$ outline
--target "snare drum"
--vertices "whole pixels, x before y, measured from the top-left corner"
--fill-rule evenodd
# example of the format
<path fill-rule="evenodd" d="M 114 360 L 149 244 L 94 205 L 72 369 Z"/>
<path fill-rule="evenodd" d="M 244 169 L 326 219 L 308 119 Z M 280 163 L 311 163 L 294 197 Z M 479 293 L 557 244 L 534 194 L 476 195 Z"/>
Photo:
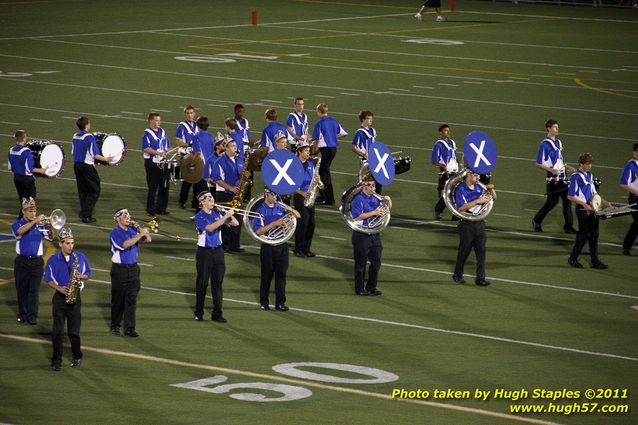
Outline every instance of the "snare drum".
<path fill-rule="evenodd" d="M 101 152 L 102 156 L 107 157 L 111 157 L 114 159 L 110 162 L 101 161 L 96 159 L 94 163 L 101 165 L 115 166 L 120 164 L 124 159 L 126 152 L 126 142 L 118 133 L 106 133 L 96 132 L 94 136 Z"/>
<path fill-rule="evenodd" d="M 183 179 L 181 176 L 180 165 L 180 161 L 176 160 L 172 160 L 174 161 L 168 161 L 164 164 L 167 168 L 169 177 L 169 181 L 175 183 L 183 181 Z"/>
<path fill-rule="evenodd" d="M 46 177 L 53 178 L 58 177 L 64 169 L 65 156 L 64 151 L 60 145 L 54 142 L 46 140 L 30 140 L 25 145 L 33 154 L 35 168 L 46 168 Z M 34 175 L 39 176 L 42 174 L 35 174 Z"/>
<path fill-rule="evenodd" d="M 394 159 L 395 173 L 395 175 L 404 173 L 410 170 L 411 166 L 411 159 L 410 155 L 405 157 L 399 157 Z"/>

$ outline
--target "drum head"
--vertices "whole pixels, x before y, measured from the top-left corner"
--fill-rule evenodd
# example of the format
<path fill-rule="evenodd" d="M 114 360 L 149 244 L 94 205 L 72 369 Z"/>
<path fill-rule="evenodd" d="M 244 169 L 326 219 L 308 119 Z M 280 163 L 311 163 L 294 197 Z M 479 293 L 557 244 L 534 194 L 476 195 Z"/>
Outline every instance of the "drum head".
<path fill-rule="evenodd" d="M 599 211 L 601 208 L 602 202 L 602 198 L 597 193 L 593 195 L 590 201 L 590 203 L 594 211 Z"/>
<path fill-rule="evenodd" d="M 64 165 L 64 153 L 61 147 L 55 143 L 51 143 L 44 147 L 41 153 L 40 158 L 40 165 L 42 168 L 46 168 L 46 175 L 49 177 L 56 177 L 62 172 Z"/>
<path fill-rule="evenodd" d="M 119 135 L 113 133 L 109 134 L 105 137 L 101 147 L 102 155 L 105 157 L 113 157 L 113 160 L 108 165 L 117 165 L 122 159 L 124 155 L 125 149 L 125 144 L 123 140 Z"/>

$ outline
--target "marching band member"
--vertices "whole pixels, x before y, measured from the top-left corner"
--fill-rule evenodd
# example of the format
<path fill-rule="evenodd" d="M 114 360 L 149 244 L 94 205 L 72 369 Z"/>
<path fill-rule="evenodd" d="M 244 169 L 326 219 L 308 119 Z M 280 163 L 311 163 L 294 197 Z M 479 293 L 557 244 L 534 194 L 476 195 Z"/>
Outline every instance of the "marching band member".
<path fill-rule="evenodd" d="M 214 209 L 215 199 L 209 191 L 204 191 L 197 196 L 201 209 L 194 217 L 194 221 L 198 235 L 196 258 L 196 294 L 195 321 L 203 321 L 205 298 L 210 279 L 213 302 L 211 320 L 223 323 L 228 322 L 223 316 L 222 306 L 223 300 L 223 291 L 222 287 L 225 270 L 225 264 L 221 233 L 219 227 L 229 221 L 231 226 L 239 226 L 238 221 L 233 217 L 234 209 L 230 208 L 223 214 Z"/>
<path fill-rule="evenodd" d="M 239 184 L 242 174 L 245 173 L 245 177 L 249 177 L 249 170 L 242 171 L 244 166 L 244 161 L 242 157 L 238 155 L 236 142 L 232 139 L 226 141 L 224 154 L 217 159 L 212 167 L 211 180 L 216 184 L 216 193 L 215 198 L 218 203 L 230 203 L 235 196 L 239 194 L 240 188 Z M 245 251 L 240 246 L 241 220 L 236 227 L 222 226 L 221 230 L 223 246 L 226 253 L 237 253 Z"/>
<path fill-rule="evenodd" d="M 633 158 L 627 162 L 623 170 L 620 181 L 620 187 L 628 192 L 628 204 L 638 204 L 638 143 L 634 143 L 633 148 Z M 630 251 L 638 235 L 638 207 L 634 206 L 634 211 L 632 214 L 633 221 L 623 241 L 623 255 L 630 255 Z"/>
<path fill-rule="evenodd" d="M 67 334 L 71 344 L 72 358 L 71 367 L 80 367 L 83 356 L 81 349 L 80 329 L 81 323 L 81 300 L 80 293 L 85 283 L 91 276 L 91 269 L 87 259 L 83 253 L 74 250 L 74 238 L 70 228 L 62 228 L 58 237 L 61 251 L 49 257 L 45 270 L 44 281 L 55 291 L 52 300 L 52 314 L 53 318 L 52 331 L 52 343 L 53 347 L 52 364 L 53 371 L 60 371 L 63 351 L 63 337 L 65 320 L 67 323 Z M 76 303 L 70 304 L 66 302 L 67 295 L 71 289 L 71 284 L 74 277 L 83 281 L 78 291 Z M 75 277 L 71 274 L 75 270 Z"/>
<path fill-rule="evenodd" d="M 260 310 L 270 310 L 269 303 L 269 294 L 271 282 L 274 275 L 275 285 L 275 308 L 279 311 L 288 311 L 289 307 L 285 304 L 286 300 L 285 288 L 286 284 L 286 276 L 289 260 L 288 246 L 285 241 L 277 245 L 262 243 L 260 250 L 261 271 L 260 288 Z M 258 236 L 267 235 L 275 229 L 283 224 L 285 215 L 290 212 L 299 220 L 300 214 L 296 210 L 284 204 L 277 202 L 277 195 L 266 187 L 264 191 L 264 201 L 255 212 L 261 214 L 261 219 L 253 219 L 253 229 Z"/>
<path fill-rule="evenodd" d="M 454 282 L 461 284 L 466 283 L 463 277 L 464 265 L 472 249 L 474 250 L 476 258 L 476 271 L 475 284 L 479 286 L 487 286 L 491 283 L 485 279 L 486 237 L 485 221 L 481 220 L 473 221 L 461 219 L 458 224 L 459 240 L 459 244 L 455 268 L 453 276 Z M 473 212 L 474 209 L 480 209 L 480 205 L 489 202 L 483 189 L 479 184 L 480 174 L 468 170 L 465 180 L 457 186 L 455 194 L 455 204 L 459 212 Z M 494 200 L 496 199 L 496 193 L 492 184 L 489 184 L 485 187 Z"/>
<path fill-rule="evenodd" d="M 441 0 L 424 0 L 423 4 L 415 16 L 418 21 L 422 21 L 423 17 L 422 14 L 426 12 L 428 8 L 434 8 L 436 15 L 436 22 L 443 22 L 447 19 L 441 14 Z"/>
<path fill-rule="evenodd" d="M 272 152 L 276 147 L 275 140 L 276 142 L 276 136 L 281 132 L 285 134 L 288 142 L 292 143 L 294 139 L 285 126 L 277 121 L 278 117 L 277 111 L 273 108 L 268 108 L 265 113 L 265 118 L 268 124 L 262 131 L 261 147 L 268 147 L 268 152 Z"/>
<path fill-rule="evenodd" d="M 546 122 L 545 126 L 547 130 L 547 137 L 540 143 L 535 166 L 547 172 L 547 200 L 543 206 L 534 217 L 532 221 L 532 229 L 537 232 L 542 232 L 542 222 L 547 214 L 562 200 L 564 221 L 564 232 L 570 234 L 577 233 L 573 226 L 573 219 L 570 202 L 567 195 L 568 187 L 565 169 L 570 172 L 576 171 L 574 168 L 564 163 L 562 153 L 563 146 L 561 141 L 556 137 L 559 132 L 558 121 L 551 119 Z"/>
<path fill-rule="evenodd" d="M 315 210 L 314 206 L 309 208 L 304 205 L 305 200 L 308 198 L 309 194 L 308 190 L 312 181 L 315 177 L 315 165 L 309 160 L 310 154 L 310 147 L 308 144 L 298 143 L 296 153 L 302 163 L 304 171 L 303 181 L 299 189 L 296 189 L 293 200 L 295 209 L 299 212 L 300 216 L 295 232 L 295 240 L 294 255 L 298 257 L 314 257 L 317 255 L 310 250 L 315 228 Z"/>
<path fill-rule="evenodd" d="M 440 198 L 434 208 L 435 220 L 441 220 L 443 212 L 446 207 L 443 197 L 443 191 L 446 183 L 458 170 L 458 164 L 456 154 L 456 144 L 450 137 L 450 127 L 446 124 L 442 124 L 438 130 L 440 134 L 440 139 L 435 142 L 432 153 L 432 157 L 431 161 L 434 166 L 439 167 L 439 177 L 437 189 Z"/>
<path fill-rule="evenodd" d="M 229 118 L 225 120 L 225 125 L 228 137 L 235 141 L 237 149 L 237 154 L 243 158 L 245 157 L 245 150 L 248 145 L 244 143 L 244 139 L 242 133 L 238 129 L 237 121 L 233 118 Z"/>
<path fill-rule="evenodd" d="M 381 257 L 383 248 L 380 233 L 368 234 L 353 230 L 352 236 L 352 240 L 354 260 L 354 278 L 355 294 L 361 296 L 378 296 L 383 293 L 377 289 L 378 275 L 382 264 Z M 381 207 L 382 200 L 374 194 L 375 182 L 371 179 L 362 181 L 362 189 L 353 199 L 351 205 L 351 213 L 354 220 L 362 222 L 367 225 L 372 217 L 384 215 Z M 392 208 L 392 202 L 390 196 L 385 196 L 381 199 L 386 203 L 388 208 Z M 366 267 L 368 260 L 370 263 L 367 282 L 365 282 Z"/>
<path fill-rule="evenodd" d="M 27 136 L 25 130 L 17 130 L 14 135 L 16 141 L 16 145 L 10 148 L 8 155 L 8 170 L 13 173 L 14 184 L 18 195 L 19 202 L 22 202 L 22 199 L 35 198 L 36 194 L 36 189 L 35 180 L 33 173 L 45 174 L 47 169 L 34 167 L 34 161 L 32 153 L 25 145 L 27 141 Z M 20 218 L 23 216 L 21 207 L 17 218 Z"/>
<path fill-rule="evenodd" d="M 234 107 L 234 111 L 235 115 L 234 118 L 236 122 L 237 126 L 237 131 L 241 134 L 244 144 L 250 144 L 250 128 L 248 120 L 244 118 L 245 112 L 245 107 L 241 104 L 236 104 Z"/>
<path fill-rule="evenodd" d="M 117 224 L 109 234 L 112 256 L 112 263 L 110 272 L 111 282 L 111 335 L 120 335 L 122 319 L 124 323 L 124 335 L 132 337 L 140 336 L 136 331 L 136 304 L 141 285 L 140 278 L 140 269 L 138 265 L 138 242 L 151 242 L 152 239 L 148 228 L 138 226 L 133 222 L 127 209 L 117 209 L 114 215 L 114 220 Z"/>
<path fill-rule="evenodd" d="M 192 153 L 200 157 L 206 168 L 207 161 L 214 161 L 214 155 L 216 152 L 216 141 L 212 135 L 208 132 L 209 124 L 209 119 L 205 116 L 201 116 L 197 118 L 197 125 L 199 132 L 192 138 Z M 208 190 L 208 182 L 202 178 L 199 182 L 193 186 L 197 194 Z M 196 208 L 198 211 L 201 204 L 198 201 L 198 205 Z"/>
<path fill-rule="evenodd" d="M 337 152 L 338 140 L 348 134 L 338 121 L 328 115 L 328 105 L 322 103 L 317 105 L 316 111 L 319 118 L 314 127 L 312 137 L 313 141 L 318 141 L 318 146 L 322 156 L 322 160 L 319 173 L 325 188 L 321 191 L 317 202 L 327 205 L 334 205 L 335 202 L 333 188 L 331 180 L 330 167 L 333 160 Z"/>
<path fill-rule="evenodd" d="M 47 218 L 44 214 L 37 215 L 36 202 L 34 198 L 23 198 L 22 203 L 22 210 L 23 216 L 12 224 L 12 230 L 16 240 L 16 249 L 17 255 L 14 261 L 14 278 L 16 287 L 18 308 L 17 322 L 22 323 L 27 322 L 32 325 L 37 325 L 39 303 L 39 290 L 43 275 L 43 268 L 44 264 L 43 257 L 44 252 L 43 239 L 52 240 L 53 234 L 51 227 L 46 225 Z"/>
<path fill-rule="evenodd" d="M 161 165 L 165 158 L 166 152 L 171 148 L 165 132 L 161 127 L 161 116 L 157 113 L 150 113 L 148 116 L 148 123 L 149 127 L 145 130 L 142 139 L 142 147 L 145 164 L 146 177 L 148 189 L 146 211 L 149 216 L 154 216 L 157 214 L 168 214 L 167 208 L 168 202 L 169 188 L 168 181 L 169 177 L 168 170 Z"/>
<path fill-rule="evenodd" d="M 597 192 L 594 185 L 593 176 L 590 171 L 592 167 L 593 158 L 590 152 L 580 153 L 578 161 L 579 165 L 579 169 L 571 176 L 569 185 L 568 196 L 569 200 L 575 203 L 576 215 L 578 219 L 579 226 L 572 252 L 568 260 L 569 265 L 575 268 L 583 268 L 582 264 L 577 259 L 585 245 L 588 241 L 591 260 L 590 268 L 605 269 L 609 267 L 598 258 L 599 219 L 590 203 L 592 199 Z M 602 199 L 602 203 L 609 208 L 612 205 L 606 200 Z"/>
<path fill-rule="evenodd" d="M 91 121 L 86 117 L 82 116 L 75 122 L 80 131 L 74 134 L 72 142 L 72 150 L 76 180 L 81 210 L 80 215 L 82 222 L 87 223 L 92 223 L 97 220 L 93 217 L 93 211 L 99 197 L 101 189 L 101 182 L 95 166 L 95 159 L 107 162 L 111 162 L 113 158 L 102 156 L 100 149 L 93 134 L 89 132 L 91 128 Z"/>
<path fill-rule="evenodd" d="M 295 144 L 309 140 L 310 136 L 308 131 L 309 127 L 308 116 L 303 112 L 304 108 L 304 99 L 301 97 L 296 97 L 294 103 L 294 111 L 289 114 L 286 123 L 288 131 L 293 137 L 295 141 Z"/>
<path fill-rule="evenodd" d="M 359 113 L 359 119 L 361 123 L 361 126 L 355 133 L 351 147 L 352 151 L 359 157 L 361 163 L 368 158 L 369 146 L 376 141 L 376 130 L 371 127 L 373 121 L 374 115 L 371 111 L 364 110 Z M 376 193 L 380 194 L 383 186 L 376 181 L 375 188 Z"/>
<path fill-rule="evenodd" d="M 192 140 L 197 133 L 198 129 L 195 119 L 196 112 L 194 107 L 189 105 L 184 108 L 184 112 L 185 120 L 179 123 L 176 129 L 176 146 L 180 147 L 179 152 L 183 156 L 189 153 L 192 144 Z M 188 198 L 189 191 L 193 185 L 183 179 L 178 202 L 180 208 L 185 209 L 185 204 Z M 193 196 L 191 204 L 192 208 L 197 208 L 196 197 L 197 193 L 195 188 L 193 188 Z"/>

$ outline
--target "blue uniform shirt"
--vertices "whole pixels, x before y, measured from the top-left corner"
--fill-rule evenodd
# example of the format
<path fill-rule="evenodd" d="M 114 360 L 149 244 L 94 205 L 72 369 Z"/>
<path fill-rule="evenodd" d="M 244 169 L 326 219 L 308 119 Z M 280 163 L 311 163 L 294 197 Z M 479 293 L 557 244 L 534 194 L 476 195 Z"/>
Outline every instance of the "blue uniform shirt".
<path fill-rule="evenodd" d="M 564 174 L 564 163 L 562 155 L 562 144 L 560 140 L 556 138 L 557 139 L 546 138 L 540 143 L 536 161 L 536 163 L 561 171 L 561 174 Z M 547 172 L 547 177 L 553 177 L 553 174 Z"/>
<path fill-rule="evenodd" d="M 270 207 L 264 202 L 257 208 L 256 212 L 262 215 L 262 217 L 257 219 L 253 219 L 253 229 L 255 232 L 261 228 L 271 223 L 280 219 L 285 216 L 287 212 L 284 207 L 277 203 L 272 207 Z M 276 229 L 274 228 L 263 235 L 267 236 Z"/>
<path fill-rule="evenodd" d="M 305 137 L 308 132 L 309 125 L 308 122 L 308 116 L 304 113 L 299 114 L 294 111 L 289 114 L 286 123 L 287 126 L 293 128 L 294 134 L 300 137 Z"/>
<path fill-rule="evenodd" d="M 240 176 L 244 163 L 243 159 L 237 155 L 232 159 L 227 155 L 223 153 L 215 162 L 212 168 L 212 173 L 211 177 L 213 181 L 222 180 L 232 186 L 237 186 L 240 180 Z M 216 191 L 223 191 L 226 193 L 234 195 L 234 192 L 228 190 L 220 185 L 216 185 Z"/>
<path fill-rule="evenodd" d="M 168 151 L 170 148 L 170 144 L 167 138 L 166 133 L 161 127 L 156 131 L 154 131 L 150 128 L 146 128 L 144 132 L 142 139 L 142 152 L 145 148 L 149 148 L 159 151 Z M 160 157 L 143 152 L 143 157 L 146 159 L 153 159 L 154 163 L 160 161 Z"/>
<path fill-rule="evenodd" d="M 74 134 L 72 142 L 72 154 L 74 163 L 84 163 L 92 166 L 95 162 L 94 157 L 96 155 L 101 155 L 101 152 L 94 136 L 94 135 L 84 130 Z"/>
<path fill-rule="evenodd" d="M 192 124 L 187 121 L 183 121 L 178 124 L 176 130 L 175 137 L 182 140 L 190 146 L 192 145 L 192 140 L 199 130 L 195 122 L 192 123 Z M 188 154 L 187 148 L 180 148 L 180 154 Z"/>
<path fill-rule="evenodd" d="M 583 172 L 579 170 L 571 176 L 568 191 L 568 196 L 573 196 L 586 203 L 590 201 L 593 195 L 597 193 L 594 185 L 592 172 Z"/>
<path fill-rule="evenodd" d="M 269 152 L 271 152 L 275 149 L 276 145 L 276 136 L 280 131 L 284 133 L 288 141 L 295 140 L 290 134 L 285 126 L 278 122 L 274 121 L 271 122 L 262 130 L 261 147 L 267 146 L 269 148 Z"/>
<path fill-rule="evenodd" d="M 300 190 L 305 192 L 309 190 L 310 183 L 311 183 L 314 176 L 315 169 L 315 165 L 311 160 L 307 160 L 306 162 L 302 164 L 304 172 L 303 175 L 303 180 L 301 185 L 299 189 Z"/>
<path fill-rule="evenodd" d="M 329 116 L 322 116 L 315 124 L 312 136 L 313 140 L 319 140 L 318 146 L 332 148 L 338 146 L 338 140 L 337 136 L 347 135 L 347 133 L 337 120 Z"/>
<path fill-rule="evenodd" d="M 34 161 L 32 153 L 27 147 L 17 144 L 10 149 L 8 155 L 8 169 L 15 174 L 31 176 L 34 165 Z"/>
<path fill-rule="evenodd" d="M 18 229 L 29 222 L 23 217 L 12 223 L 12 230 L 16 240 L 16 252 L 18 255 L 29 256 L 42 256 L 44 252 L 43 239 L 51 240 L 49 236 L 49 232 L 47 227 L 35 224 L 27 233 L 18 236 Z"/>
<path fill-rule="evenodd" d="M 139 231 L 130 226 L 125 230 L 118 225 L 110 232 L 110 241 L 112 256 L 112 262 L 119 264 L 127 264 L 129 265 L 137 263 L 138 255 L 138 242 L 125 249 L 123 245 L 125 241 L 139 234 Z"/>
<path fill-rule="evenodd" d="M 620 180 L 620 184 L 627 185 L 636 190 L 638 190 L 638 160 L 634 159 L 630 159 L 627 163 L 624 168 Z"/>
<path fill-rule="evenodd" d="M 355 219 L 364 213 L 370 212 L 378 208 L 381 204 L 381 200 L 373 195 L 367 195 L 361 190 L 353 199 L 351 205 L 351 210 L 352 218 Z M 370 218 L 365 219 L 362 223 L 364 226 L 368 226 L 369 222 L 372 218 L 371 216 Z"/>
<path fill-rule="evenodd" d="M 462 183 L 458 185 L 455 194 L 455 202 L 457 209 L 465 204 L 473 201 L 481 197 L 484 192 L 484 188 L 480 184 L 475 184 L 473 189 L 470 189 L 465 180 Z M 472 213 L 481 208 L 481 204 L 477 204 L 468 210 L 467 211 Z"/>
<path fill-rule="evenodd" d="M 360 127 L 356 132 L 352 144 L 355 145 L 358 149 L 367 153 L 369 150 L 369 145 L 376 140 L 376 131 L 371 127 L 366 128 Z"/>
<path fill-rule="evenodd" d="M 194 220 L 195 226 L 198 233 L 198 240 L 197 245 L 202 247 L 213 248 L 220 246 L 222 243 L 222 239 L 220 227 L 211 232 L 206 231 L 205 227 L 217 221 L 223 217 L 223 214 L 216 210 L 206 214 L 205 210 L 201 210 L 195 215 Z"/>
<path fill-rule="evenodd" d="M 248 120 L 243 118 L 238 118 L 240 117 L 236 116 L 234 118 L 237 123 L 237 130 L 241 135 L 241 137 L 244 142 L 245 143 L 249 143 L 250 139 L 250 129 Z"/>
<path fill-rule="evenodd" d="M 55 283 L 60 286 L 68 286 L 70 282 L 71 273 L 75 259 L 73 254 L 77 255 L 78 261 L 77 268 L 77 272 L 91 277 L 91 269 L 86 257 L 83 253 L 74 250 L 73 253 L 66 258 L 63 253 L 59 252 L 49 257 L 46 264 L 44 278 L 45 282 L 53 281 Z"/>
<path fill-rule="evenodd" d="M 456 156 L 456 146 L 455 142 L 451 139 L 447 140 L 439 139 L 435 144 L 433 148 L 432 154 L 431 161 L 446 164 L 448 172 L 454 172 L 458 171 L 458 164 Z"/>
<path fill-rule="evenodd" d="M 202 178 L 205 179 L 212 179 L 213 173 L 213 169 L 216 162 L 220 157 L 215 154 L 213 154 L 206 159 Z"/>
<path fill-rule="evenodd" d="M 200 130 L 200 132 L 195 135 L 192 140 L 192 148 L 193 152 L 200 152 L 205 162 L 214 152 L 215 141 L 212 135 L 206 130 Z"/>

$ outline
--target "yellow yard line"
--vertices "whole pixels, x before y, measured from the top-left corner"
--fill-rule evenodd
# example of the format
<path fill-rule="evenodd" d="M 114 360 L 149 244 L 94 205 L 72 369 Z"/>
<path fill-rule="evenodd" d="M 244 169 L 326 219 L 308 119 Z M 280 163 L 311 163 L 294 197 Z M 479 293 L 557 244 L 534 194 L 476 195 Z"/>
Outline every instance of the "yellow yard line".
<path fill-rule="evenodd" d="M 638 96 L 627 95 L 625 94 L 619 93 L 609 90 L 601 89 L 593 87 L 585 83 L 580 79 L 578 78 L 574 78 L 574 81 L 580 86 L 586 89 L 598 92 L 617 96 L 629 98 L 634 99 L 638 99 Z M 598 80 L 593 80 L 596 81 L 600 81 Z"/>

